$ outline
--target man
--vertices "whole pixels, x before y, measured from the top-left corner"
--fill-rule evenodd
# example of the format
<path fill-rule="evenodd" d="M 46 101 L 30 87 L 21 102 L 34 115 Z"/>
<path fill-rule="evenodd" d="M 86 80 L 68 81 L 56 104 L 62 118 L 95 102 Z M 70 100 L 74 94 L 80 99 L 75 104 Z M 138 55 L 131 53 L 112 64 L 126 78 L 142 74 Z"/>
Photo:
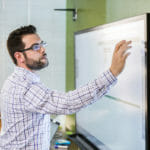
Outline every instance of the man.
<path fill-rule="evenodd" d="M 100 97 L 104 95 L 113 84 L 117 81 L 116 77 L 120 74 L 124 67 L 125 61 L 129 54 L 129 53 L 125 51 L 131 47 L 129 45 L 131 42 L 122 41 L 116 45 L 112 60 L 112 63 L 109 69 L 100 76 L 91 82 L 84 86 L 76 90 L 65 93 L 52 90 L 45 87 L 40 81 L 39 77 L 35 73 L 36 70 L 39 70 L 47 66 L 48 66 L 48 60 L 46 56 L 45 47 L 46 43 L 42 41 L 36 32 L 36 28 L 31 25 L 18 28 L 10 34 L 7 41 L 7 45 L 9 53 L 12 59 L 16 66 L 14 71 L 8 78 L 5 82 L 1 91 L 1 98 L 2 106 L 1 110 L 2 120 L 2 131 L 0 138 L 0 149 L 5 150 L 48 150 L 50 146 L 50 123 L 49 114 L 70 114 L 74 113 L 78 111 L 83 107 L 94 102 L 97 96 Z"/>

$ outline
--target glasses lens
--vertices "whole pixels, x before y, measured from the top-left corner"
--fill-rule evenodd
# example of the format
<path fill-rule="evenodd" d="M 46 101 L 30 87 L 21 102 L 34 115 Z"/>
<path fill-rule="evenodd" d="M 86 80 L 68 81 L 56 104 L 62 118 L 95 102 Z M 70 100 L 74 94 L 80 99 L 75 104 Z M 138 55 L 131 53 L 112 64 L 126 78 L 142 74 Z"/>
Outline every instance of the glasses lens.
<path fill-rule="evenodd" d="M 41 46 L 44 47 L 48 46 L 47 45 L 47 43 L 43 41 L 39 44 L 36 44 L 32 46 L 32 49 L 35 51 L 40 50 Z"/>
<path fill-rule="evenodd" d="M 35 51 L 39 50 L 41 47 L 41 45 L 40 44 L 37 44 L 33 45 L 32 49 Z"/>
<path fill-rule="evenodd" d="M 41 42 L 41 46 L 46 47 L 47 45 L 47 43 L 43 41 Z"/>

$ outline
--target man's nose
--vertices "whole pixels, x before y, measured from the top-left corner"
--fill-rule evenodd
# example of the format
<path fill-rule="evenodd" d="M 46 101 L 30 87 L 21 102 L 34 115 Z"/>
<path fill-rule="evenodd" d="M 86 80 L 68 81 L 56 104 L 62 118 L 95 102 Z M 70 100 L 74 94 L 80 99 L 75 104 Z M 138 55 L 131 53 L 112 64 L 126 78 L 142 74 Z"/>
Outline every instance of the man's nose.
<path fill-rule="evenodd" d="M 41 45 L 40 51 L 41 53 L 45 53 L 46 49 L 42 46 Z"/>

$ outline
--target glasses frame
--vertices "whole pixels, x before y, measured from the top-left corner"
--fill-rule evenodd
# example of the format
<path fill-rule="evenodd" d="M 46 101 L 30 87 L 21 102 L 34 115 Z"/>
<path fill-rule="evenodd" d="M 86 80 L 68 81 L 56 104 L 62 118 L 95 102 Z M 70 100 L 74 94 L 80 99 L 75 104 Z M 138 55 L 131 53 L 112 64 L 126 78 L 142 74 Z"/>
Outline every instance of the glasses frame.
<path fill-rule="evenodd" d="M 30 47 L 26 49 L 19 50 L 17 51 L 22 52 L 30 50 L 36 51 L 40 50 L 41 47 L 43 47 L 47 46 L 47 43 L 44 41 L 39 42 L 41 43 L 35 43 Z M 34 47 L 34 46 L 38 45 L 40 46 L 39 49 L 35 50 Z"/>

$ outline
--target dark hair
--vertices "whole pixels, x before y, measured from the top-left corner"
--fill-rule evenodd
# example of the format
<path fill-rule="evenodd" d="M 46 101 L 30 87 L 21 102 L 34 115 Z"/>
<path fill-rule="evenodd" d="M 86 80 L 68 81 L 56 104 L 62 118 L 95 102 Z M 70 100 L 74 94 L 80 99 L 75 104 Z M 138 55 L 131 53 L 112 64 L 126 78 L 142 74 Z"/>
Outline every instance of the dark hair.
<path fill-rule="evenodd" d="M 17 61 L 15 57 L 14 58 L 14 53 L 22 49 L 24 49 L 25 46 L 23 42 L 22 43 L 22 38 L 24 35 L 31 34 L 36 34 L 36 27 L 35 27 L 32 25 L 27 25 L 29 26 L 24 26 L 17 29 L 11 32 L 8 37 L 7 44 L 7 48 L 10 55 L 14 63 L 17 64 Z"/>

